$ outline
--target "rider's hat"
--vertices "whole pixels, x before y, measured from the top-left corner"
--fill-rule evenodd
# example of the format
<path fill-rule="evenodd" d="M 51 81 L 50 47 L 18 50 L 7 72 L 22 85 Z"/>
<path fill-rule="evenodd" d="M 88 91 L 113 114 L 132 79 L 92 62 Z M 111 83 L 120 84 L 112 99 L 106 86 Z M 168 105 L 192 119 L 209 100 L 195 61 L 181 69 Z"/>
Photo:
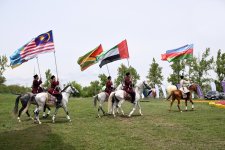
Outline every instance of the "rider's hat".
<path fill-rule="evenodd" d="M 39 76 L 36 74 L 32 77 L 37 78 Z"/>
<path fill-rule="evenodd" d="M 56 77 L 53 75 L 52 74 L 51 79 L 54 79 Z"/>
<path fill-rule="evenodd" d="M 184 75 L 180 75 L 180 78 L 183 79 L 184 77 Z"/>
<path fill-rule="evenodd" d="M 126 76 L 129 76 L 130 74 L 130 72 L 128 72 L 127 71 Z"/>
<path fill-rule="evenodd" d="M 108 76 L 107 80 L 108 78 L 108 80 L 111 79 L 111 76 Z"/>

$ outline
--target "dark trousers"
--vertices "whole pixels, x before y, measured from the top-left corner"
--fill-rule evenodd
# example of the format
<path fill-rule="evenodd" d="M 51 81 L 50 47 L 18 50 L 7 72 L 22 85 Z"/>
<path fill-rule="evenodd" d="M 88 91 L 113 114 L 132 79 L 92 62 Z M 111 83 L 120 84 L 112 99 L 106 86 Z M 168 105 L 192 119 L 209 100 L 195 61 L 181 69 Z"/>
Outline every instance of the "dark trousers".
<path fill-rule="evenodd" d="M 53 97 L 54 95 L 57 99 L 57 103 L 61 103 L 62 98 L 62 94 L 53 94 Z"/>
<path fill-rule="evenodd" d="M 129 91 L 131 92 L 127 92 L 131 95 L 131 102 L 134 103 L 136 94 L 134 91 Z"/>

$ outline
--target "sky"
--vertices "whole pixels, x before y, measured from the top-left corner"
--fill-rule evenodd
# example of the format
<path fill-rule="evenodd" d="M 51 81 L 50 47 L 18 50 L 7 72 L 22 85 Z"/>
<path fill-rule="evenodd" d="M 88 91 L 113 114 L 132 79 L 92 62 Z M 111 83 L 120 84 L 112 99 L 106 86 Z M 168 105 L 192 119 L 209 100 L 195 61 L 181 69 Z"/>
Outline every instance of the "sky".
<path fill-rule="evenodd" d="M 1 21 L 0 26 L 0 55 L 5 55 L 9 58 L 12 53 L 35 37 L 52 29 L 54 40 L 59 81 L 63 84 L 73 80 L 84 86 L 88 85 L 91 81 L 98 80 L 98 75 L 104 73 L 108 75 L 106 66 L 99 68 L 98 64 L 93 65 L 84 71 L 80 71 L 80 67 L 77 63 L 77 59 L 100 44 L 102 44 L 104 50 L 110 49 L 125 39 L 127 40 L 130 58 L 129 59 L 129 64 L 136 69 L 142 80 L 145 80 L 154 57 L 161 67 L 165 85 L 167 77 L 172 73 L 170 66 L 172 64 L 166 61 L 161 61 L 161 55 L 167 50 L 177 48 L 187 44 L 194 44 L 194 56 L 198 57 L 202 55 L 206 48 L 210 48 L 210 54 L 215 57 L 219 48 L 224 54 L 225 50 L 225 0 L 137 0 L 48 0 L 0 0 L 0 17 Z M 6 85 L 15 84 L 31 87 L 34 73 L 38 73 L 37 59 L 33 59 L 13 69 L 9 68 L 2 74 L 7 78 Z M 48 68 L 56 76 L 56 67 L 53 53 L 40 54 L 38 58 L 41 76 L 45 81 L 45 72 Z M 108 64 L 110 74 L 114 80 L 117 75 L 117 69 L 121 64 L 128 65 L 128 61 L 125 59 Z M 211 72 L 210 76 L 215 77 L 215 75 Z"/>

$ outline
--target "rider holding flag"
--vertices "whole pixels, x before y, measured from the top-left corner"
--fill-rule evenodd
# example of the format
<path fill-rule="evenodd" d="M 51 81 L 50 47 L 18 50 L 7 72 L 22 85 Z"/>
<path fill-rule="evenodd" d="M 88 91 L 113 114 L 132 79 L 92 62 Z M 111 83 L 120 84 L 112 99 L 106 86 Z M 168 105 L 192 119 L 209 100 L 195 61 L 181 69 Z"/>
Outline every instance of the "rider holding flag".
<path fill-rule="evenodd" d="M 183 75 L 181 75 L 180 78 L 181 78 L 180 83 L 180 89 L 186 96 L 186 93 L 190 92 L 187 87 L 188 85 L 189 83 L 190 85 L 190 81 L 186 80 L 185 80 Z"/>
<path fill-rule="evenodd" d="M 135 92 L 133 90 L 133 84 L 131 79 L 130 72 L 127 72 L 125 77 L 124 80 L 124 85 L 125 83 L 123 90 L 124 90 L 131 95 L 131 99 L 132 97 L 131 102 L 134 103 L 135 101 Z"/>
<path fill-rule="evenodd" d="M 108 79 L 106 83 L 106 85 L 105 92 L 109 94 L 110 95 L 113 90 L 113 84 L 111 80 L 111 76 L 108 76 L 107 80 Z"/>
<path fill-rule="evenodd" d="M 56 79 L 54 75 L 52 75 L 51 78 L 51 87 L 48 91 L 48 92 L 57 98 L 57 101 L 56 105 L 59 106 L 61 102 L 62 98 L 62 94 L 60 92 L 59 85 L 59 81 L 57 80 Z"/>
<path fill-rule="evenodd" d="M 34 78 L 32 86 L 32 93 L 35 94 L 42 92 L 43 90 L 40 86 L 42 83 L 41 77 L 39 81 L 39 76 L 37 74 L 33 76 Z"/>

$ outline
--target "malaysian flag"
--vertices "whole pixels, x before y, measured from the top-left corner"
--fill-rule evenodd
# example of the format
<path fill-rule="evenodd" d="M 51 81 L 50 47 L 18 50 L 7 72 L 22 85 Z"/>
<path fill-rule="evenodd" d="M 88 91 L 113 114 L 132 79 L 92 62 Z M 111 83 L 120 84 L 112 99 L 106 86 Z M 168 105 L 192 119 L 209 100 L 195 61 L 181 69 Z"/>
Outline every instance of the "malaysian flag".
<path fill-rule="evenodd" d="M 54 52 L 54 45 L 52 31 L 50 31 L 40 35 L 33 39 L 22 47 L 15 51 L 10 57 L 10 65 L 13 69 L 14 68 L 31 59 L 38 56 L 38 55 L 43 53 Z"/>

